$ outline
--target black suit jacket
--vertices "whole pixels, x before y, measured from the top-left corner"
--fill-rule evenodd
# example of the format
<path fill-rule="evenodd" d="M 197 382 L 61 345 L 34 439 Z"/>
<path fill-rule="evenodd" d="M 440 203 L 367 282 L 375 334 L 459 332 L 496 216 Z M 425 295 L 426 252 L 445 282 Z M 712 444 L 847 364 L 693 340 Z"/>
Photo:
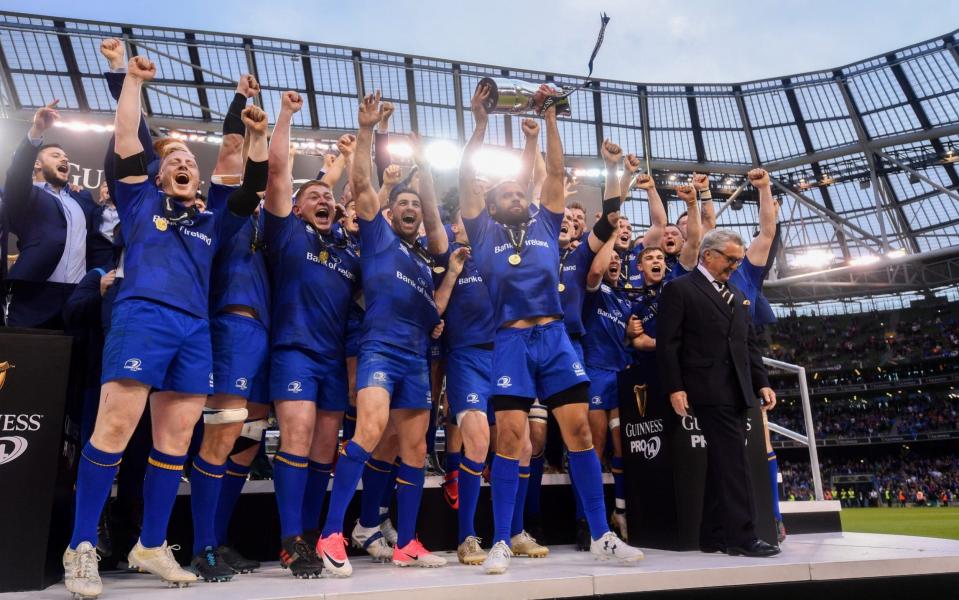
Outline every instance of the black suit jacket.
<path fill-rule="evenodd" d="M 691 407 L 724 405 L 753 407 L 757 405 L 758 389 L 770 386 L 749 315 L 749 307 L 743 294 L 732 286 L 734 301 L 732 306 L 726 304 L 713 284 L 698 269 L 687 275 L 673 280 L 665 285 L 659 303 L 656 344 L 657 361 L 665 393 L 685 390 Z"/>

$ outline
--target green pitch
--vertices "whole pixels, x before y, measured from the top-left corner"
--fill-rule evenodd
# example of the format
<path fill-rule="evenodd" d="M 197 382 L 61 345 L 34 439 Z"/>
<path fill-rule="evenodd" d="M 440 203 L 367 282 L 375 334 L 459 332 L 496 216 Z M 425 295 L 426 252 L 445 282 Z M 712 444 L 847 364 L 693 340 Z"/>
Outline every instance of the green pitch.
<path fill-rule="evenodd" d="M 843 531 L 854 532 L 892 534 L 955 539 L 959 540 L 959 506 L 943 507 L 872 508 L 844 508 L 841 512 Z"/>

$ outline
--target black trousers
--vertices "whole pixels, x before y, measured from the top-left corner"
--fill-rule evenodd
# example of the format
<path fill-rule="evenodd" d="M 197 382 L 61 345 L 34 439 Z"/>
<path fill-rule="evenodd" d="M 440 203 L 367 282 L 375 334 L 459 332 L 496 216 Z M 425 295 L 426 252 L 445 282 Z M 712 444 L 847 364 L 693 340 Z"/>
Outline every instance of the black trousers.
<path fill-rule="evenodd" d="M 702 519 L 700 530 L 700 545 L 711 545 L 740 546 L 757 537 L 754 528 L 756 510 L 752 492 L 752 485 L 745 447 L 747 415 L 745 406 L 698 406 L 694 407 L 694 413 L 706 441 L 707 465 Z"/>

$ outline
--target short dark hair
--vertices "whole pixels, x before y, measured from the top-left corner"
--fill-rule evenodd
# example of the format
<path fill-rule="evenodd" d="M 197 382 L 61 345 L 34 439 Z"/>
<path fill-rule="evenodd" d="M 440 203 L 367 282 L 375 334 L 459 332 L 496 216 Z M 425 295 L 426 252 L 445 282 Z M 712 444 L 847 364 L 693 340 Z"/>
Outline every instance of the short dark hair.
<path fill-rule="evenodd" d="M 573 201 L 569 203 L 568 208 L 571 210 L 579 210 L 583 212 L 585 214 L 586 211 L 584 206 L 580 203 L 577 201 Z"/>
<path fill-rule="evenodd" d="M 676 221 L 678 222 L 680 220 L 684 217 L 688 216 L 688 211 L 684 211 L 678 216 Z"/>
<path fill-rule="evenodd" d="M 321 180 L 313 179 L 314 180 L 309 180 L 302 184 L 296 192 L 294 196 L 293 204 L 295 204 L 305 192 L 308 189 L 315 186 L 321 186 L 333 191 L 329 184 Z"/>
<path fill-rule="evenodd" d="M 641 261 L 644 256 L 649 253 L 653 251 L 657 251 L 661 253 L 665 256 L 666 254 L 662 248 L 658 246 L 651 246 L 647 247 L 644 247 L 637 257 L 638 261 Z"/>
<path fill-rule="evenodd" d="M 38 155 L 44 151 L 48 149 L 54 148 L 59 149 L 65 152 L 64 148 L 60 144 L 56 143 L 48 143 L 40 146 L 38 150 Z"/>
<path fill-rule="evenodd" d="M 410 187 L 400 184 L 390 190 L 388 201 L 388 206 L 392 207 L 392 206 L 397 200 L 400 194 L 407 193 L 412 194 L 422 201 L 420 194 Z"/>

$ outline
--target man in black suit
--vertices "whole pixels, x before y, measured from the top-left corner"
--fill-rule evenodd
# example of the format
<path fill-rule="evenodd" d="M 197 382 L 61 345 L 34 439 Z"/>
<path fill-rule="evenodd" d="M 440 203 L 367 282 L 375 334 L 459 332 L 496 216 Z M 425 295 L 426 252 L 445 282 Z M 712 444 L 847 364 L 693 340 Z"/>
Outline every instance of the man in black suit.
<path fill-rule="evenodd" d="M 729 276 L 742 263 L 745 253 L 743 240 L 734 232 L 713 229 L 703 238 L 698 268 L 686 277 L 677 278 L 665 286 L 659 304 L 657 348 L 657 360 L 664 388 L 676 413 L 684 418 L 692 405 L 700 428 L 707 441 L 707 467 L 699 547 L 705 552 L 726 552 L 731 555 L 770 556 L 780 553 L 780 549 L 757 538 L 754 528 L 755 511 L 745 445 L 747 409 L 755 407 L 758 396 L 768 411 L 776 404 L 775 392 L 770 387 L 749 315 L 749 302 L 740 291 L 728 284 Z"/>

